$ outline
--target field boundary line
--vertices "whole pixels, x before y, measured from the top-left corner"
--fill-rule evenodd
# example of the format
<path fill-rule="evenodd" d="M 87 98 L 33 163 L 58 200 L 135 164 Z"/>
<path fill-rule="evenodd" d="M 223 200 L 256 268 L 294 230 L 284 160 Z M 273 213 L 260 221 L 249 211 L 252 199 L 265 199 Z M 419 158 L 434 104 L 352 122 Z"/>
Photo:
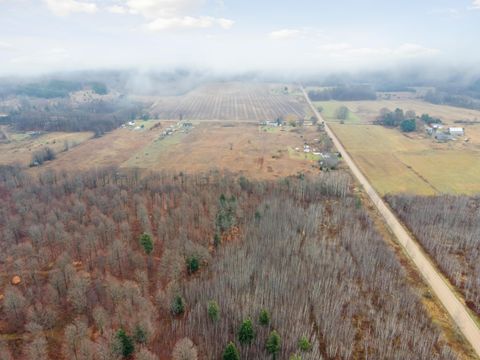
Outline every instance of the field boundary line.
<path fill-rule="evenodd" d="M 326 131 L 354 175 L 362 186 L 390 229 L 404 249 L 426 282 L 438 298 L 462 333 L 471 345 L 477 355 L 480 356 L 480 330 L 470 312 L 451 288 L 451 284 L 446 279 L 437 269 L 418 243 L 407 231 L 391 210 L 385 203 L 375 190 L 366 177 L 357 166 L 343 145 L 314 106 L 305 90 L 301 85 L 302 92 L 315 115 L 324 125 Z"/>

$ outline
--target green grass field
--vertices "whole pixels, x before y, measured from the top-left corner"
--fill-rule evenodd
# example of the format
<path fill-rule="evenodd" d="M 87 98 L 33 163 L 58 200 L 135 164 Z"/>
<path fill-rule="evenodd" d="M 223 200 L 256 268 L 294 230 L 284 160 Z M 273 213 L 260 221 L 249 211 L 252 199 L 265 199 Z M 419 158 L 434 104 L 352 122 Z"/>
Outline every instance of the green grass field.
<path fill-rule="evenodd" d="M 293 148 L 292 147 L 288 147 L 288 151 L 289 157 L 293 159 L 304 160 L 316 161 L 320 160 L 320 156 L 312 153 L 304 153 L 303 150 L 297 151 Z"/>
<path fill-rule="evenodd" d="M 351 125 L 331 124 L 331 127 L 354 159 L 362 171 L 369 179 L 378 192 L 382 195 L 389 193 L 408 193 L 426 195 L 431 195 L 440 193 L 461 194 L 475 194 L 480 192 L 480 152 L 475 150 L 452 147 L 436 148 L 430 139 L 412 139 L 395 130 L 373 125 Z"/>
<path fill-rule="evenodd" d="M 347 118 L 344 122 L 359 122 L 359 118 L 352 110 L 348 105 L 341 102 L 335 101 L 321 101 L 319 102 L 314 102 L 314 105 L 317 109 L 322 108 L 321 114 L 326 120 L 333 121 L 341 121 L 337 117 L 336 113 L 339 108 L 344 105 L 348 107 L 350 111 Z"/>
<path fill-rule="evenodd" d="M 164 151 L 173 145 L 179 144 L 181 140 L 188 134 L 178 131 L 173 134 L 163 138 L 159 138 L 155 140 L 139 151 L 132 156 L 125 162 L 122 165 L 122 167 L 148 167 L 148 164 L 154 163 L 158 154 Z"/>

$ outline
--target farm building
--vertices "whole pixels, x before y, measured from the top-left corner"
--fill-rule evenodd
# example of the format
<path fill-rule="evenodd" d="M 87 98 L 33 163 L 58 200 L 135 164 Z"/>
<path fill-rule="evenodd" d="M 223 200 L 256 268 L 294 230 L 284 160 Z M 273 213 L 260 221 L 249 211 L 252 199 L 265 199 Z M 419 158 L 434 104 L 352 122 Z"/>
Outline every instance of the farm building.
<path fill-rule="evenodd" d="M 464 128 L 460 127 L 450 127 L 448 130 L 450 135 L 455 136 L 464 136 L 465 134 Z"/>
<path fill-rule="evenodd" d="M 437 132 L 434 137 L 438 142 L 446 142 L 452 140 L 454 140 L 453 139 L 452 135 L 442 132 Z"/>

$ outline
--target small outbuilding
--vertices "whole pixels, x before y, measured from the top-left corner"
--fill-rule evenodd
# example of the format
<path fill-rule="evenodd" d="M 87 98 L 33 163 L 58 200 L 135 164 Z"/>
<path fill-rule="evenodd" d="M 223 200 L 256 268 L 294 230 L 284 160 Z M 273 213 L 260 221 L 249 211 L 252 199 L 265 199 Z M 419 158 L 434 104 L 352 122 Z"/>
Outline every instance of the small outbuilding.
<path fill-rule="evenodd" d="M 450 135 L 455 136 L 464 136 L 465 134 L 464 128 L 460 127 L 450 127 L 448 130 Z"/>
<path fill-rule="evenodd" d="M 452 140 L 452 136 L 449 134 L 441 132 L 437 132 L 435 135 L 435 139 L 439 142 L 446 142 Z"/>

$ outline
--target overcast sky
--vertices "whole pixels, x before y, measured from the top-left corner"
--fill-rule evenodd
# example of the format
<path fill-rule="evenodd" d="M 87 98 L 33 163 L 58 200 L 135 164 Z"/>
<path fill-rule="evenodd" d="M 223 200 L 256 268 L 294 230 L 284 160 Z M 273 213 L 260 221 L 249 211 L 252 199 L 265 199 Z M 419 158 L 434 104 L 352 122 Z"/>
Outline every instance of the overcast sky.
<path fill-rule="evenodd" d="M 255 0 L 0 0 L 0 73 L 18 75 L 59 70 L 136 67 L 155 68 L 190 66 L 227 71 L 266 70 L 297 71 L 346 70 L 350 69 L 384 67 L 414 63 L 433 63 L 439 65 L 472 65 L 480 62 L 480 0 L 363 0 Z"/>

